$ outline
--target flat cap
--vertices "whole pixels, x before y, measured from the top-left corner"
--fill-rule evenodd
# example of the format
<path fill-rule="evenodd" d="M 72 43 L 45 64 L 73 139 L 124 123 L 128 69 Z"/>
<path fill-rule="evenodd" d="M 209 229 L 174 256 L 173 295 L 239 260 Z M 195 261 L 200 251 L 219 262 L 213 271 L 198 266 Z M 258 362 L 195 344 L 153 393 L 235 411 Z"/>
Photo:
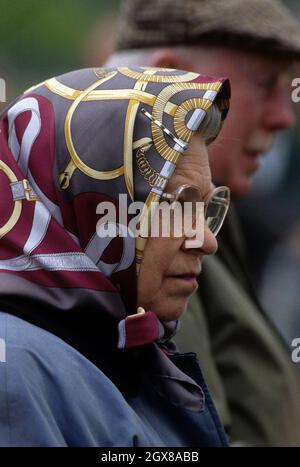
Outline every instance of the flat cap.
<path fill-rule="evenodd" d="M 125 0 L 123 3 L 117 28 L 116 43 L 116 49 L 120 50 L 153 47 L 169 45 L 204 44 L 226 45 L 271 54 L 282 54 L 296 58 L 300 58 L 300 24 L 288 9 L 277 0 Z"/>

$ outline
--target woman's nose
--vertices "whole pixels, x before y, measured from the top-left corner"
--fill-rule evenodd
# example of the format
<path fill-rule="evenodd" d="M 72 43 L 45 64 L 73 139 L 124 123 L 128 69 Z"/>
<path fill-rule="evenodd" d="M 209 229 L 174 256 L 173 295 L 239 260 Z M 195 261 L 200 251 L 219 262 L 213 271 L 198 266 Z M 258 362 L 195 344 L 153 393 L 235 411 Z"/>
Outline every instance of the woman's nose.
<path fill-rule="evenodd" d="M 188 250 L 191 249 L 196 250 L 203 255 L 209 255 L 213 254 L 217 251 L 218 245 L 215 235 L 211 231 L 205 222 L 203 236 L 201 240 L 196 236 L 193 238 L 186 239 L 184 243 L 184 249 Z"/>
<path fill-rule="evenodd" d="M 201 247 L 202 252 L 206 255 L 210 255 L 216 253 L 218 247 L 218 243 L 216 238 L 214 234 L 212 233 L 207 224 L 205 224 L 204 233 L 204 239 L 202 249 Z"/>

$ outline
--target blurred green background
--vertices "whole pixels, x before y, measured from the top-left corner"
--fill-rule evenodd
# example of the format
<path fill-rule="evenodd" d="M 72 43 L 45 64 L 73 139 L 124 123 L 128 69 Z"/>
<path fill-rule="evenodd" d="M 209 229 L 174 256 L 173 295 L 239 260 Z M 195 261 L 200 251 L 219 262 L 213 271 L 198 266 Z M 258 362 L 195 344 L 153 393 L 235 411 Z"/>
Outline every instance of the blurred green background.
<path fill-rule="evenodd" d="M 100 65 L 106 58 L 112 49 L 112 40 L 115 21 L 121 0 L 0 0 L 0 78 L 5 79 L 7 88 L 7 102 L 27 88 L 51 76 L 59 75 L 72 69 Z M 297 13 L 300 8 L 300 0 L 285 0 L 286 5 L 293 7 Z"/>
<path fill-rule="evenodd" d="M 106 58 L 110 51 L 115 18 L 120 4 L 120 0 L 47 0 L 0 0 L 0 78 L 5 79 L 7 88 L 7 102 L 33 84 L 41 81 L 48 77 L 60 74 L 76 68 L 98 65 Z"/>

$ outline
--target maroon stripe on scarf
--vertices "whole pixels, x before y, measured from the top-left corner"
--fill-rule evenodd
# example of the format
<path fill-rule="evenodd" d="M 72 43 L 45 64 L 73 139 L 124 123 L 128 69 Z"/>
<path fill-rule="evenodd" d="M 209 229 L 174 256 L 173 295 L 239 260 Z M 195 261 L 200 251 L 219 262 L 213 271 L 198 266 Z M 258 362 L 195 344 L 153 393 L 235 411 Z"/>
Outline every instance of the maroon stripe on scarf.
<path fill-rule="evenodd" d="M 154 312 L 150 311 L 145 313 L 127 316 L 125 319 L 119 322 L 119 337 L 118 348 L 129 348 L 141 346 L 156 341 L 160 336 L 160 330 L 159 321 L 157 317 Z"/>

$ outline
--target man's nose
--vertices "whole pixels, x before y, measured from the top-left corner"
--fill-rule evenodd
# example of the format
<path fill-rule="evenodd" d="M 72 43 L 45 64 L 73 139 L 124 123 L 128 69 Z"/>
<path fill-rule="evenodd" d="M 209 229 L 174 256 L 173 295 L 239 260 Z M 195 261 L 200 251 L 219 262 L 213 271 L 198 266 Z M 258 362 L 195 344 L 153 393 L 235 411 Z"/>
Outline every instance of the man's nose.
<path fill-rule="evenodd" d="M 270 131 L 277 131 L 284 130 L 289 128 L 295 124 L 295 115 L 292 107 L 292 103 L 290 93 L 287 87 L 282 88 L 278 86 L 270 95 L 268 101 L 265 105 L 264 116 L 264 123 L 266 128 Z"/>

